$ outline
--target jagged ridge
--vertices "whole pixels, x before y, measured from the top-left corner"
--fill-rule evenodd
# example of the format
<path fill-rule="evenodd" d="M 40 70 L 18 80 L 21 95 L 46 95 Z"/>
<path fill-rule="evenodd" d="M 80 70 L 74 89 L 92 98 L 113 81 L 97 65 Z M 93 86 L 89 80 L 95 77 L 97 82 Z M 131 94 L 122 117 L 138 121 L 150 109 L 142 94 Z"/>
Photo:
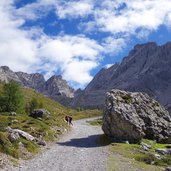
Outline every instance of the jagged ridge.
<path fill-rule="evenodd" d="M 86 107 L 92 108 L 103 107 L 105 94 L 108 90 L 109 91 L 114 88 L 135 92 L 144 92 L 148 94 L 159 101 L 163 105 L 171 112 L 171 66 L 171 42 L 166 43 L 165 45 L 159 46 L 153 42 L 140 45 L 136 45 L 132 51 L 130 52 L 128 56 L 123 59 L 121 63 L 116 64 L 107 69 L 103 68 L 94 78 L 88 85 L 81 93 L 77 93 L 72 103 L 72 107 L 80 106 L 78 107 L 88 108 Z"/>
<path fill-rule="evenodd" d="M 38 92 L 50 97 L 56 100 L 65 105 L 69 105 L 73 97 L 74 93 L 74 89 L 70 87 L 67 83 L 62 77 L 63 76 L 53 76 L 46 81 L 43 75 L 39 73 L 30 74 L 22 72 L 13 72 L 9 67 L 5 66 L 1 66 L 0 69 L 0 81 L 3 82 L 9 82 L 10 80 L 14 80 L 23 86 L 28 87 L 34 89 Z"/>

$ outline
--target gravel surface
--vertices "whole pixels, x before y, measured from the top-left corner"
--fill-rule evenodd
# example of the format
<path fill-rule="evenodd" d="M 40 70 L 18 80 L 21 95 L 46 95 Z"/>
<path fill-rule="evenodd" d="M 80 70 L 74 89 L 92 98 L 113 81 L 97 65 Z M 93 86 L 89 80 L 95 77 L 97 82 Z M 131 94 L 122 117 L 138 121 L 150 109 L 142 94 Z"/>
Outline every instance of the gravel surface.
<path fill-rule="evenodd" d="M 106 170 L 107 156 L 107 147 L 97 145 L 96 140 L 103 133 L 100 127 L 94 126 L 92 126 L 85 121 L 89 120 L 93 120 L 91 119 L 83 119 L 85 120 L 81 120 L 73 122 L 73 125 L 72 130 L 59 141 L 55 144 L 51 146 L 49 150 L 46 150 L 40 154 L 39 154 L 34 158 L 30 160 L 25 161 L 21 161 L 21 166 L 17 168 L 13 169 L 13 171 L 104 171 Z"/>

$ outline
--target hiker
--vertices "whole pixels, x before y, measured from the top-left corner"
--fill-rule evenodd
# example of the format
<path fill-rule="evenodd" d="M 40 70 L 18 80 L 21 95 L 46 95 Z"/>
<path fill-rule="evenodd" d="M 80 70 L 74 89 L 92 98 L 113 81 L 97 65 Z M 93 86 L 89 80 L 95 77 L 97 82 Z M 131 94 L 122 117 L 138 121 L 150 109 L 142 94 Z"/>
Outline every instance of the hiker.
<path fill-rule="evenodd" d="M 73 125 L 72 122 L 72 117 L 67 115 L 65 116 L 65 120 L 68 124 L 69 125 Z"/>

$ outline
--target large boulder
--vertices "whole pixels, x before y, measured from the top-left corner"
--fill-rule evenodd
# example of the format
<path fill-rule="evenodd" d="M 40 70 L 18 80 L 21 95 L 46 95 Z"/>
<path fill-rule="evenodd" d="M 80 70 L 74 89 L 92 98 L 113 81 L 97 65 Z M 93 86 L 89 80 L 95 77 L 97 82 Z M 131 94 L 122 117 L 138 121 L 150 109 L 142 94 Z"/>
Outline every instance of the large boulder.
<path fill-rule="evenodd" d="M 48 110 L 44 109 L 35 109 L 31 112 L 30 116 L 34 118 L 43 118 L 48 119 L 50 116 L 50 112 Z"/>
<path fill-rule="evenodd" d="M 21 137 L 22 137 L 30 141 L 34 141 L 35 139 L 33 136 L 26 132 L 19 129 L 12 129 L 11 127 L 7 127 L 8 135 L 9 140 L 12 142 L 16 141 Z"/>
<path fill-rule="evenodd" d="M 106 98 L 105 105 L 106 107 L 103 118 L 103 123 L 102 128 L 105 134 L 112 136 L 117 140 L 122 141 L 138 142 L 143 138 L 152 139 L 162 143 L 171 143 L 171 118 L 168 112 L 155 100 L 151 98 L 146 94 L 140 93 L 133 93 L 114 89 L 106 94 Z"/>

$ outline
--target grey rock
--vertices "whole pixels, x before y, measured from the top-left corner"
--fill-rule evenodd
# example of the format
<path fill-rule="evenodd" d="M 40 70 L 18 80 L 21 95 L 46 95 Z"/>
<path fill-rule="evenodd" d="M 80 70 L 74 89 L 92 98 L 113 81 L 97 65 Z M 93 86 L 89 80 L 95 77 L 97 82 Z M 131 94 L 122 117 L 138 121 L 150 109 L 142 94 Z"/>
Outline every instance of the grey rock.
<path fill-rule="evenodd" d="M 48 119 L 50 114 L 50 112 L 48 110 L 44 109 L 35 109 L 31 112 L 30 116 L 34 118 L 43 118 Z"/>
<path fill-rule="evenodd" d="M 167 167 L 166 166 L 165 171 L 171 171 L 171 166 Z"/>
<path fill-rule="evenodd" d="M 0 81 L 2 82 L 9 83 L 9 81 L 13 80 L 17 82 L 18 83 L 22 84 L 22 83 L 16 74 L 16 73 L 9 69 L 9 67 L 5 66 L 1 66 L 0 69 Z"/>
<path fill-rule="evenodd" d="M 148 94 L 157 100 L 171 112 L 171 66 L 171 42 L 166 43 L 165 45 L 159 46 L 152 42 L 140 45 L 136 45 L 133 50 L 129 54 L 129 55 L 122 60 L 122 62 L 116 64 L 107 69 L 105 68 L 101 69 L 96 75 L 93 79 L 83 91 L 78 91 L 71 104 L 73 107 L 90 108 L 95 108 L 100 107 L 101 109 L 104 105 L 104 101 L 105 93 L 109 91 L 114 88 L 134 92 L 144 92 Z"/>
<path fill-rule="evenodd" d="M 161 160 L 162 157 L 158 154 L 156 154 L 154 155 L 156 159 Z"/>
<path fill-rule="evenodd" d="M 155 148 L 155 152 L 159 154 L 165 155 L 169 153 L 167 150 L 168 149 L 159 148 Z"/>
<path fill-rule="evenodd" d="M 10 131 L 9 133 L 8 131 L 8 139 L 12 142 L 14 142 L 18 140 L 19 139 L 20 139 L 19 133 L 14 131 Z"/>
<path fill-rule="evenodd" d="M 36 90 L 41 93 L 42 92 L 45 90 L 45 86 L 46 82 L 42 74 L 37 73 L 31 74 L 26 73 L 22 72 L 16 72 L 16 74 L 20 80 L 22 82 L 23 86 L 31 88 Z"/>
<path fill-rule="evenodd" d="M 40 136 L 39 137 L 36 141 L 37 144 L 39 145 L 46 146 L 46 144 L 45 140 L 44 140 L 42 135 Z"/>
<path fill-rule="evenodd" d="M 37 141 L 37 144 L 42 146 L 46 146 L 46 142 L 42 140 L 38 140 L 40 141 Z"/>
<path fill-rule="evenodd" d="M 10 112 L 10 116 L 16 116 L 16 112 Z"/>
<path fill-rule="evenodd" d="M 150 150 L 151 149 L 151 145 L 141 142 L 140 147 L 146 151 Z"/>
<path fill-rule="evenodd" d="M 158 142 L 167 143 L 171 143 L 171 118 L 168 112 L 155 100 L 151 98 L 146 94 L 142 93 L 133 93 L 114 89 L 106 94 L 106 99 L 105 104 L 106 108 L 103 117 L 103 121 L 102 128 L 105 134 L 112 136 L 117 140 L 123 141 L 127 140 L 130 142 L 137 142 L 144 138 L 155 140 Z"/>
<path fill-rule="evenodd" d="M 9 133 L 9 138 L 13 138 L 10 140 L 14 141 L 13 140 L 15 141 L 20 138 L 20 136 L 30 141 L 34 141 L 35 139 L 33 136 L 26 132 L 19 129 L 12 129 L 11 127 L 7 127 L 8 135 Z"/>
<path fill-rule="evenodd" d="M 69 105 L 71 101 L 74 96 L 74 89 L 69 86 L 66 81 L 67 80 L 62 79 L 62 76 L 53 76 L 47 80 L 46 84 L 46 88 L 44 94 L 46 94 L 55 100 L 58 101 L 64 105 Z"/>

